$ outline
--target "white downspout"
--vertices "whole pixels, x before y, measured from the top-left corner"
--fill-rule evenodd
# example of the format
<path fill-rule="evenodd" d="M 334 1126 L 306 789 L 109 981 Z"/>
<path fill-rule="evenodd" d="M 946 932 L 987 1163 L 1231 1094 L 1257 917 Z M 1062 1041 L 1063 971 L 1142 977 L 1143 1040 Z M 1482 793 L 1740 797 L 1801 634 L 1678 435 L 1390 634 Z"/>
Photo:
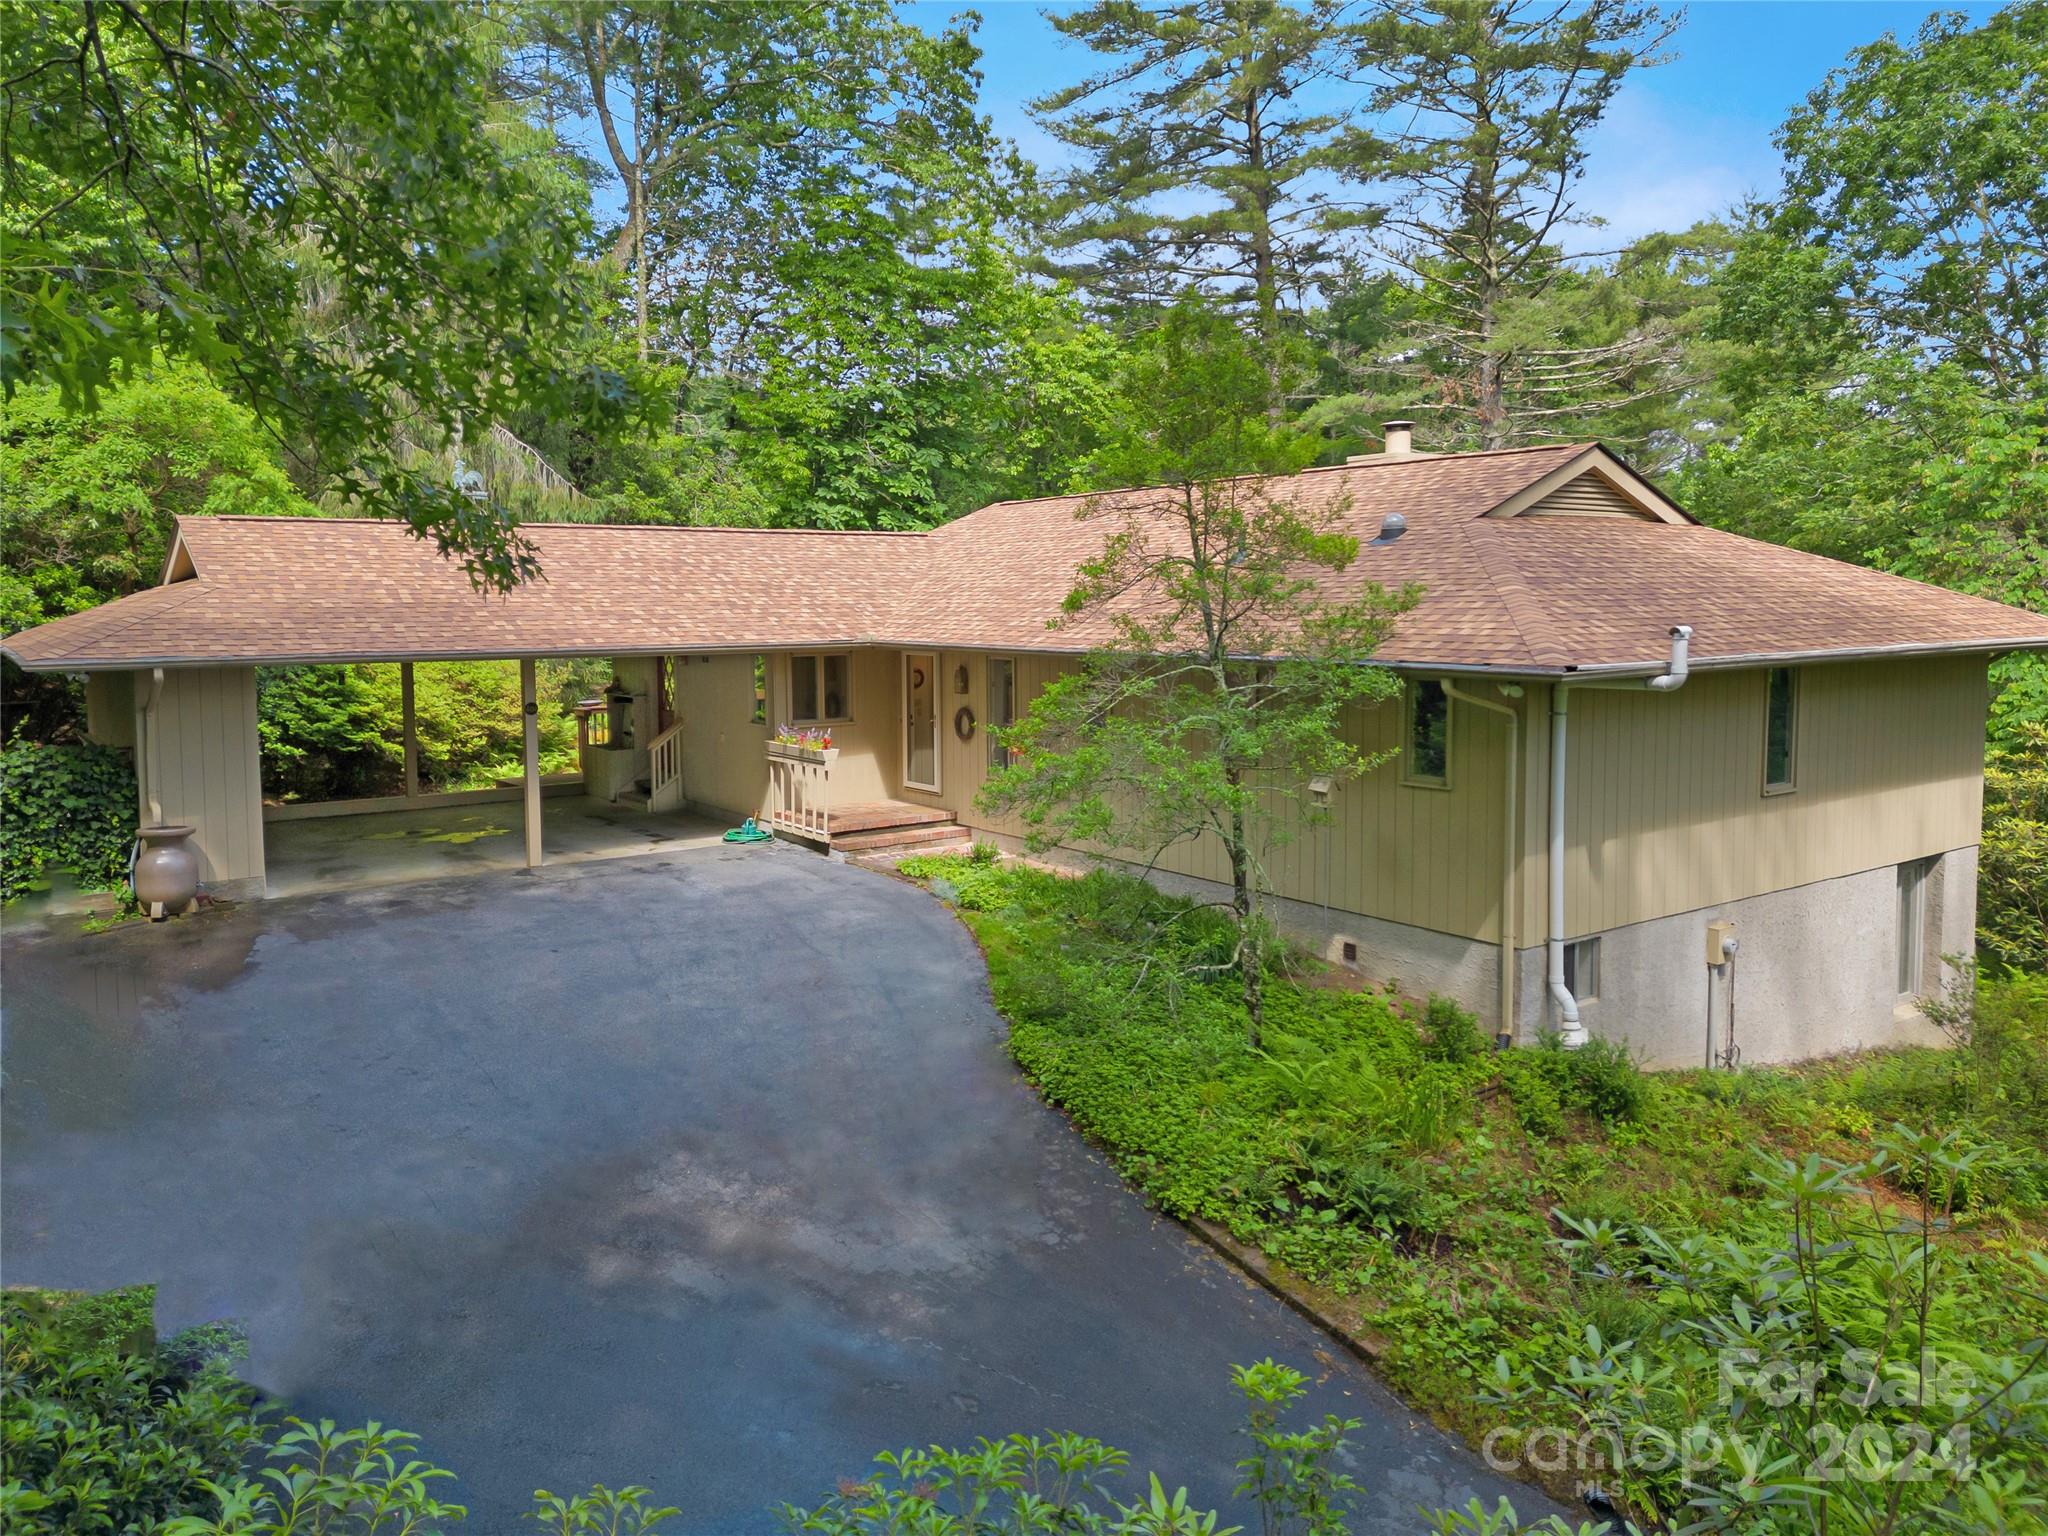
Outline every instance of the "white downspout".
<path fill-rule="evenodd" d="M 1500 938 L 1501 951 L 1499 989 L 1501 1013 L 1498 1037 L 1503 1044 L 1512 1041 L 1515 1028 L 1515 944 L 1516 876 L 1519 862 L 1516 835 L 1517 820 L 1519 735 L 1520 712 L 1511 705 L 1461 691 L 1455 679 L 1446 679 L 1443 684 L 1447 697 L 1505 715 L 1507 728 Z M 1520 686 L 1503 685 L 1503 691 L 1520 698 Z"/>
<path fill-rule="evenodd" d="M 163 667 L 152 668 L 151 685 L 143 713 L 144 727 L 143 757 L 149 824 L 155 826 L 163 825 L 159 792 L 159 761 L 157 724 L 159 703 L 165 680 Z"/>
<path fill-rule="evenodd" d="M 1561 680 L 1552 687 L 1548 874 L 1549 878 L 1548 929 L 1546 948 L 1546 977 L 1548 989 L 1560 1012 L 1562 1044 L 1571 1049 L 1584 1044 L 1587 1038 L 1575 999 L 1564 979 L 1566 802 L 1566 760 L 1569 685 Z"/>
<path fill-rule="evenodd" d="M 1579 1015 L 1578 1003 L 1564 980 L 1564 944 L 1567 931 L 1565 885 L 1566 779 L 1569 683 L 1560 678 L 1552 687 L 1549 837 L 1549 917 L 1546 956 L 1547 985 L 1560 1013 L 1560 1041 L 1570 1049 L 1584 1044 L 1588 1037 Z M 1670 652 L 1665 673 L 1645 680 L 1649 690 L 1669 692 L 1683 686 L 1689 674 L 1689 642 L 1693 632 L 1690 625 L 1674 625 L 1670 631 Z"/>
<path fill-rule="evenodd" d="M 1652 691 L 1668 692 L 1683 686 L 1689 674 L 1689 642 L 1693 632 L 1690 625 L 1676 625 L 1670 631 L 1671 646 L 1666 673 L 1648 680 L 1647 687 Z"/>

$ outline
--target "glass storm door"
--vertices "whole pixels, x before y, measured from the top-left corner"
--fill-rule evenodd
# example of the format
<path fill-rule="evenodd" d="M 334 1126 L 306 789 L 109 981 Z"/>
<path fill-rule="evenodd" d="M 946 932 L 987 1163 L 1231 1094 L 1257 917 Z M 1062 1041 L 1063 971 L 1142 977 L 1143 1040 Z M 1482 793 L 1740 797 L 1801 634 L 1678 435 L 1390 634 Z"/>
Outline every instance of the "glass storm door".
<path fill-rule="evenodd" d="M 938 786 L 937 687 L 937 656 L 929 653 L 906 653 L 904 658 L 906 743 L 904 779 L 906 786 L 936 791 Z"/>

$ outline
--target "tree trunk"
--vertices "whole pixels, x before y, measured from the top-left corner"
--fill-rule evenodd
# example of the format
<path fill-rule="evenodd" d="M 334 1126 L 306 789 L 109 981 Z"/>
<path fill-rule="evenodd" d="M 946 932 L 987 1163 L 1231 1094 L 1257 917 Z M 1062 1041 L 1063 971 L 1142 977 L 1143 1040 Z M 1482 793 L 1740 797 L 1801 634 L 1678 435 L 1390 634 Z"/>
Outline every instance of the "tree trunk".
<path fill-rule="evenodd" d="M 638 360 L 644 363 L 648 357 L 649 305 L 650 277 L 646 248 L 646 227 L 647 223 L 645 191 L 636 181 L 631 217 L 634 254 L 635 317 Z"/>
<path fill-rule="evenodd" d="M 1271 224 L 1272 191 L 1266 161 L 1258 92 L 1249 92 L 1245 109 L 1247 167 L 1251 182 L 1250 203 L 1253 216 L 1251 237 L 1257 332 L 1269 383 L 1268 424 L 1278 425 L 1282 416 L 1282 386 L 1276 265 Z"/>
<path fill-rule="evenodd" d="M 1238 928 L 1237 958 L 1243 986 L 1243 994 L 1248 1016 L 1248 1042 L 1254 1050 L 1261 1046 L 1263 1019 L 1263 950 L 1256 930 L 1247 831 L 1242 810 L 1233 807 L 1228 852 L 1232 874 L 1232 912 Z M 1236 777 L 1232 774 L 1230 781 L 1236 787 Z"/>
<path fill-rule="evenodd" d="M 1492 344 L 1493 318 L 1490 303 L 1482 318 L 1475 384 L 1475 410 L 1482 449 L 1493 450 L 1509 447 L 1509 433 L 1504 395 L 1503 360 Z"/>

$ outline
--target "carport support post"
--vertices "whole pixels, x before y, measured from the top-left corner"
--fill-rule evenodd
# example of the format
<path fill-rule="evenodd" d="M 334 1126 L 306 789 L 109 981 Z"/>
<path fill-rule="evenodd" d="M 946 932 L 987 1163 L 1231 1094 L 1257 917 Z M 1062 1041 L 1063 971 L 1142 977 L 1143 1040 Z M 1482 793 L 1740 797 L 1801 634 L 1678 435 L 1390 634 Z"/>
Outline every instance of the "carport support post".
<path fill-rule="evenodd" d="M 537 702 L 536 660 L 529 657 L 520 660 L 523 730 L 523 754 L 524 822 L 527 867 L 538 868 L 543 862 Z"/>
<path fill-rule="evenodd" d="M 408 799 L 418 797 L 419 791 L 415 682 L 413 662 L 401 662 L 403 791 Z"/>

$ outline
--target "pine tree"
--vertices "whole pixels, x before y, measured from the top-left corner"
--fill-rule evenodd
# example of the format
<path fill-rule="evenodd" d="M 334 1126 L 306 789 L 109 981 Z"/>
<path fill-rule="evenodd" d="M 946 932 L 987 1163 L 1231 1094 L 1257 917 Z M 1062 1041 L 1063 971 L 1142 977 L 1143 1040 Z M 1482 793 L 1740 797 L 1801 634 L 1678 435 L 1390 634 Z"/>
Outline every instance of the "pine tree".
<path fill-rule="evenodd" d="M 1290 307 L 1295 310 L 1335 265 L 1331 237 L 1340 215 L 1314 174 L 1333 167 L 1346 115 L 1309 106 L 1320 84 L 1337 100 L 1346 26 L 1339 0 L 1289 4 L 1276 0 L 1194 0 L 1165 6 L 1098 0 L 1084 9 L 1051 15 L 1054 26 L 1111 61 L 1102 72 L 1032 103 L 1039 123 L 1078 154 L 1080 163 L 1056 190 L 1054 247 L 1065 258 L 1055 264 L 1100 306 L 1113 312 L 1168 304 L 1190 290 L 1200 291 L 1246 320 L 1261 349 L 1270 379 L 1279 381 Z"/>
<path fill-rule="evenodd" d="M 1629 71 L 1653 63 L 1676 21 L 1642 0 L 1395 0 L 1354 30 L 1357 67 L 1376 82 L 1370 100 L 1374 123 L 1395 125 L 1389 134 L 1360 128 L 1347 137 L 1354 177 L 1381 171 L 1403 189 L 1381 224 L 1381 253 L 1420 284 L 1423 297 L 1413 330 L 1396 350 L 1435 398 L 1418 404 L 1444 412 L 1448 436 L 1490 449 L 1552 433 L 1559 416 L 1581 413 L 1592 396 L 1626 402 L 1654 384 L 1645 381 L 1674 344 L 1661 326 L 1583 331 L 1585 286 L 1560 244 L 1568 231 L 1594 223 L 1573 201 L 1591 135 Z"/>

